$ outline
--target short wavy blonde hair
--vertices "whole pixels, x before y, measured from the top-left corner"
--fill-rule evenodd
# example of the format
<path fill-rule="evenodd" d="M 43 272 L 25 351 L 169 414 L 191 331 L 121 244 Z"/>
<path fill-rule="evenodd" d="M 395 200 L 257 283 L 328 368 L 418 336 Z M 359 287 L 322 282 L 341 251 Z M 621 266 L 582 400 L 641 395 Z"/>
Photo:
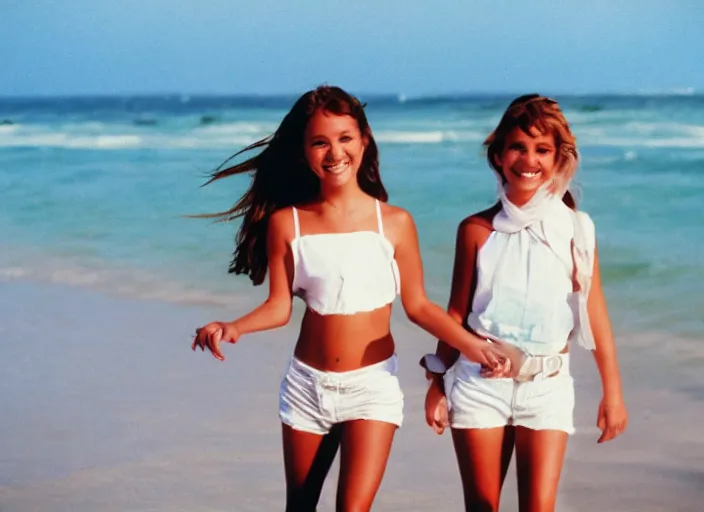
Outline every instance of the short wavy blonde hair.
<path fill-rule="evenodd" d="M 520 128 L 525 133 L 531 135 L 531 130 L 536 130 L 542 134 L 550 134 L 554 136 L 556 148 L 557 168 L 555 183 L 557 193 L 565 194 L 565 202 L 572 208 L 576 207 L 573 197 L 567 190 L 572 179 L 577 169 L 579 157 L 576 145 L 576 139 L 562 111 L 557 102 L 547 97 L 536 94 L 527 94 L 513 100 L 503 115 L 498 125 L 484 142 L 488 164 L 505 180 L 502 169 L 496 164 L 496 158 L 503 151 L 506 139 L 509 133 L 516 128 Z"/>

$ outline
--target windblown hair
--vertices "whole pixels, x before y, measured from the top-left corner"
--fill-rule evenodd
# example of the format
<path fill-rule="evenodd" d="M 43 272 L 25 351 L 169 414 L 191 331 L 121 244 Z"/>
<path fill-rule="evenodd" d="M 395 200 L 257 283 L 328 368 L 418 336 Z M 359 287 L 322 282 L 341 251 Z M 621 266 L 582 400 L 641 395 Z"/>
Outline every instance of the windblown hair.
<path fill-rule="evenodd" d="M 557 102 L 547 97 L 536 94 L 527 94 L 513 100 L 503 115 L 497 127 L 487 138 L 484 143 L 487 154 L 487 160 L 490 166 L 505 180 L 503 171 L 496 163 L 496 158 L 503 151 L 508 134 L 517 127 L 530 136 L 531 130 L 535 129 L 542 134 L 552 134 L 555 138 L 557 171 L 555 180 L 556 190 L 563 195 L 562 200 L 572 209 L 576 209 L 576 202 L 573 196 L 567 189 L 576 171 L 579 159 L 576 144 L 576 140 Z"/>
<path fill-rule="evenodd" d="M 205 185 L 229 176 L 251 172 L 253 176 L 249 189 L 228 211 L 200 216 L 216 218 L 220 221 L 229 221 L 242 217 L 242 222 L 236 236 L 236 246 L 228 273 L 247 274 L 255 286 L 261 284 L 266 277 L 268 262 L 266 241 L 269 221 L 272 214 L 282 208 L 315 200 L 320 192 L 319 178 L 311 171 L 305 157 L 304 148 L 304 134 L 310 119 L 319 109 L 336 115 L 349 115 L 357 121 L 361 134 L 366 140 L 366 147 L 357 177 L 360 188 L 368 194 L 384 202 L 389 198 L 380 178 L 377 147 L 364 111 L 364 106 L 360 101 L 337 86 L 321 86 L 302 95 L 287 114 L 274 134 L 250 145 L 229 158 L 214 171 Z M 241 154 L 259 148 L 264 148 L 259 154 L 241 163 L 226 167 L 231 160 Z"/>

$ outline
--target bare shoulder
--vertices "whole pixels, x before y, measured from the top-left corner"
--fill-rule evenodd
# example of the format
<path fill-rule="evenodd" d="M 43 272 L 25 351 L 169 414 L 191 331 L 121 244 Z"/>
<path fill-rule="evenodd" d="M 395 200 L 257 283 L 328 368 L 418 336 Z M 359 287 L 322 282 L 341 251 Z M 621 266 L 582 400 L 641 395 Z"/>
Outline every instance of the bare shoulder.
<path fill-rule="evenodd" d="M 400 227 L 407 226 L 413 223 L 412 215 L 406 209 L 386 203 L 380 203 L 383 220 L 385 226 L 396 227 Z"/>
<path fill-rule="evenodd" d="M 403 208 L 386 203 L 380 203 L 384 233 L 385 237 L 395 246 L 404 241 L 411 241 L 417 237 L 415 223 L 411 214 Z"/>
<path fill-rule="evenodd" d="M 487 209 L 473 214 L 460 221 L 458 228 L 458 239 L 466 241 L 474 241 L 482 243 L 486 240 L 493 230 L 493 220 L 495 216 L 501 209 L 500 202 Z"/>
<path fill-rule="evenodd" d="M 387 203 L 378 202 L 381 207 L 381 213 L 384 218 L 385 223 L 387 219 L 391 222 L 406 222 L 414 220 L 409 211 L 405 209 L 395 205 Z"/>
<path fill-rule="evenodd" d="M 288 243 L 293 239 L 295 235 L 293 211 L 293 207 L 285 207 L 273 212 L 270 216 L 268 228 L 271 235 L 275 235 L 283 237 Z"/>

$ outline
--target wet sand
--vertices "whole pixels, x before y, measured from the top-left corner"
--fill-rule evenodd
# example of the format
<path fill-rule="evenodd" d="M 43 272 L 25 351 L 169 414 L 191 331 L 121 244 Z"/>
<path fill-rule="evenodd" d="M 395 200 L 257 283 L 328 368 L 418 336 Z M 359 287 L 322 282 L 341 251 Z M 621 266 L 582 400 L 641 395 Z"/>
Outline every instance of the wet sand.
<path fill-rule="evenodd" d="M 158 302 L 113 297 L 82 288 L 17 281 L 0 282 L 0 336 L 3 344 L 0 366 L 0 512 L 87 511 L 238 511 L 283 510 L 284 486 L 277 404 L 278 386 L 295 341 L 297 325 L 243 338 L 236 346 L 226 346 L 226 362 L 190 350 L 190 337 L 195 327 L 213 319 L 227 319 L 241 313 L 241 304 L 229 312 L 181 307 Z M 614 442 L 597 445 L 598 432 L 594 426 L 600 383 L 590 355 L 575 348 L 572 360 L 577 387 L 576 434 L 570 439 L 557 510 L 564 511 L 699 511 L 704 493 L 704 446 L 700 434 L 704 416 L 704 340 L 675 340 L 662 333 L 619 335 L 618 342 L 631 423 L 626 435 Z M 460 483 L 449 434 L 437 436 L 425 425 L 422 407 L 426 385 L 417 364 L 420 355 L 434 348 L 433 339 L 395 314 L 394 329 L 400 361 L 400 379 L 406 397 L 405 424 L 397 435 L 388 468 L 373 510 L 384 511 L 462 510 Z M 324 487 L 319 511 L 334 510 L 336 465 Z M 511 469 L 502 500 L 502 510 L 516 510 L 515 479 Z"/>

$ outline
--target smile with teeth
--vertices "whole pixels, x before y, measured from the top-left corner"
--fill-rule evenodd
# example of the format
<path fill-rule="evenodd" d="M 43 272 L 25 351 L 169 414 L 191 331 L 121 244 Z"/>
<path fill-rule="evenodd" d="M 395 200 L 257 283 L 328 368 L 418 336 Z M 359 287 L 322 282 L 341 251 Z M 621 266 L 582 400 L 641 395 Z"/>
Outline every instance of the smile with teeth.
<path fill-rule="evenodd" d="M 345 171 L 349 165 L 349 161 L 345 161 L 337 164 L 331 165 L 324 165 L 323 167 L 326 172 L 334 174 L 339 174 Z"/>
<path fill-rule="evenodd" d="M 529 179 L 534 178 L 540 175 L 541 171 L 537 170 L 539 171 L 516 171 L 516 174 L 520 177 Z"/>

